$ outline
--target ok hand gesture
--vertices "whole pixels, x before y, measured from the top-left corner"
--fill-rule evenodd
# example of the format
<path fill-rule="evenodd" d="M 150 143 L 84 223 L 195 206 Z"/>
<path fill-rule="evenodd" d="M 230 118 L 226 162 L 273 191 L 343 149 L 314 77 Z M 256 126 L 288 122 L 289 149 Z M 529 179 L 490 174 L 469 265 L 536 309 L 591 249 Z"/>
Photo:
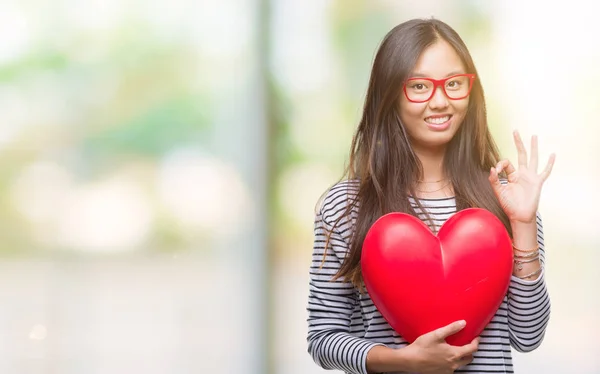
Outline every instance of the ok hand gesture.
<path fill-rule="evenodd" d="M 539 175 L 537 171 L 538 165 L 538 148 L 537 137 L 534 135 L 531 139 L 531 155 L 529 159 L 524 145 L 518 132 L 514 131 L 514 139 L 518 154 L 518 169 L 515 168 L 510 161 L 506 159 L 502 160 L 494 167 L 490 170 L 489 180 L 498 199 L 502 208 L 512 223 L 530 223 L 535 222 L 542 186 L 551 173 L 555 158 L 555 154 L 551 154 L 548 162 L 544 170 Z M 508 183 L 504 184 L 500 182 L 498 175 L 505 169 L 508 179 Z"/>

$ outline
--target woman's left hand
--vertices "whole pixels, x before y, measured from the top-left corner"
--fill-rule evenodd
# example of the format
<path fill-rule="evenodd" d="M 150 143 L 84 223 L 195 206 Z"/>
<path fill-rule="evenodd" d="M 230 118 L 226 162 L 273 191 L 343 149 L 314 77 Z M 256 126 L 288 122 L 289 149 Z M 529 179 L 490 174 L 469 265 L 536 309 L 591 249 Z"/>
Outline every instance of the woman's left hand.
<path fill-rule="evenodd" d="M 511 222 L 528 223 L 535 222 L 542 186 L 551 173 L 555 158 L 555 154 L 551 154 L 548 162 L 544 170 L 539 174 L 537 173 L 538 163 L 538 150 L 537 137 L 534 135 L 531 140 L 531 155 L 529 161 L 527 157 L 527 152 L 518 131 L 513 131 L 514 139 L 518 153 L 518 171 L 509 160 L 505 159 L 499 162 L 496 167 L 492 167 L 490 171 L 489 180 L 501 206 Z M 502 184 L 497 176 L 505 169 L 508 179 L 508 183 Z"/>

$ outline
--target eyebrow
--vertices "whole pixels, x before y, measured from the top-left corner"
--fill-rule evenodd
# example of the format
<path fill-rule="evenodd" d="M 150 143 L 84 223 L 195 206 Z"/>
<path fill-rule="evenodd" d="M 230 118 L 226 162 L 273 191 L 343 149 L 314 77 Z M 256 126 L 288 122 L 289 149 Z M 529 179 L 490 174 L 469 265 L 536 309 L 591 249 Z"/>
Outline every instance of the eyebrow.
<path fill-rule="evenodd" d="M 418 72 L 415 72 L 410 75 L 412 77 L 414 77 L 427 78 L 431 76 Z M 448 77 L 459 74 L 465 74 L 464 71 L 460 70 L 456 70 L 458 71 L 453 71 L 447 74 L 446 77 Z"/>

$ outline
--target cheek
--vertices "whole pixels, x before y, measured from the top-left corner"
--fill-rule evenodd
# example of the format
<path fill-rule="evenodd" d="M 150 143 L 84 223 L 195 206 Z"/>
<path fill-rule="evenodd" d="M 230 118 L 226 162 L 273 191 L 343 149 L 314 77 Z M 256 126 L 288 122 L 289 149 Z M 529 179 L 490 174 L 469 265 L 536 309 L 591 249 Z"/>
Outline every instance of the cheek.
<path fill-rule="evenodd" d="M 460 117 L 462 121 L 466 115 L 468 108 L 469 101 L 467 100 L 462 100 L 464 101 L 456 102 L 454 105 L 454 109 L 455 115 Z"/>
<path fill-rule="evenodd" d="M 426 104 L 418 103 L 413 103 L 403 100 L 400 105 L 400 116 L 402 120 L 405 124 L 410 125 L 410 122 L 424 118 L 424 113 L 426 108 Z"/>

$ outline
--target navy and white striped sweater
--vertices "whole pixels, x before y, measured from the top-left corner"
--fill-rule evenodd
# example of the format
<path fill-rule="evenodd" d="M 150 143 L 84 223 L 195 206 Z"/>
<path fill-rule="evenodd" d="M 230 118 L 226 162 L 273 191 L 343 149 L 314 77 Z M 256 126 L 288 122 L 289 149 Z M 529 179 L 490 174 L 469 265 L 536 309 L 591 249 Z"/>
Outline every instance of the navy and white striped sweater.
<path fill-rule="evenodd" d="M 324 248 L 328 233 L 338 218 L 344 213 L 348 203 L 356 196 L 358 181 L 342 181 L 329 190 L 316 216 L 314 231 L 314 243 L 310 273 L 308 309 L 308 350 L 317 364 L 326 369 L 335 369 L 350 373 L 366 374 L 366 354 L 373 346 L 382 344 L 392 348 L 401 348 L 409 344 L 391 328 L 374 305 L 368 293 L 361 294 L 353 285 L 342 280 L 330 281 L 339 269 L 349 248 L 349 242 L 357 212 L 355 207 L 349 217 L 343 217 L 331 236 L 329 249 L 323 262 Z M 511 347 L 521 352 L 531 351 L 541 344 L 550 315 L 550 301 L 542 271 L 538 278 L 530 281 L 512 277 L 507 295 L 492 320 L 481 334 L 479 348 L 470 364 L 458 369 L 455 373 L 514 373 L 511 355 Z M 434 220 L 437 230 L 456 210 L 454 198 L 437 199 L 419 199 Z M 544 245 L 542 223 L 539 213 L 537 219 L 541 263 L 544 267 Z M 421 219 L 426 218 L 412 201 Z"/>

